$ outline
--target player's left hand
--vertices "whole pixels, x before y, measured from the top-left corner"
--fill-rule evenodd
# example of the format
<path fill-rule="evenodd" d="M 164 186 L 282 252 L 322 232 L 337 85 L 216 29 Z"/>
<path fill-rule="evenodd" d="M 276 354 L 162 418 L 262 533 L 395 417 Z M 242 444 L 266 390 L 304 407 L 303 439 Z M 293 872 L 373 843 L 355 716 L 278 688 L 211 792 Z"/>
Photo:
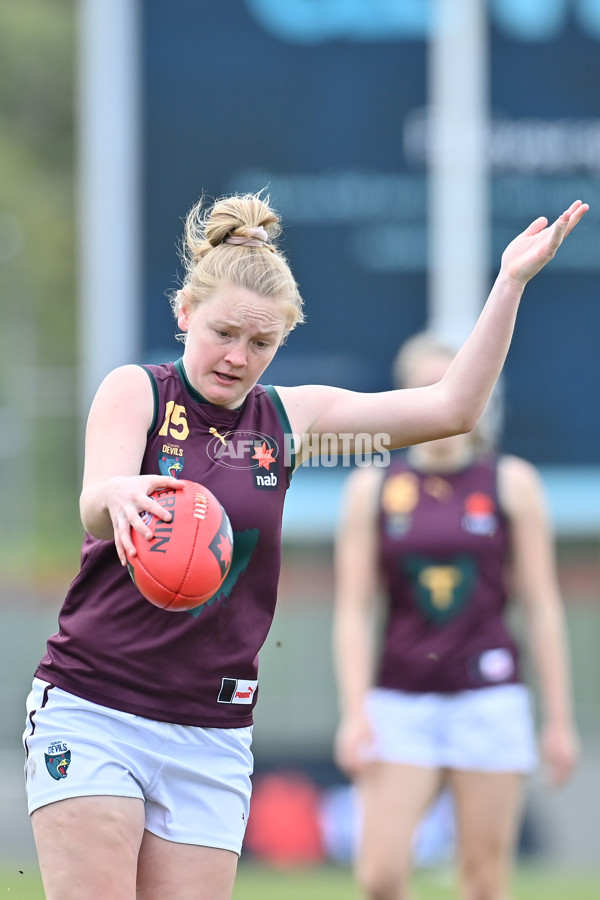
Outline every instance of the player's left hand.
<path fill-rule="evenodd" d="M 551 226 L 545 217 L 540 217 L 535 220 L 507 246 L 502 256 L 500 273 L 524 286 L 534 276 L 553 258 L 564 239 L 573 229 L 589 209 L 589 205 L 577 199 Z"/>
<path fill-rule="evenodd" d="M 371 754 L 374 744 L 374 735 L 368 718 L 364 712 L 353 716 L 342 719 L 338 727 L 334 741 L 334 759 L 341 770 L 351 778 L 356 778 L 371 759 Z"/>
<path fill-rule="evenodd" d="M 579 748 L 577 737 L 572 728 L 565 725 L 555 725 L 547 724 L 541 735 L 541 751 L 546 780 L 553 787 L 558 787 L 565 783 L 571 774 L 578 760 Z"/>

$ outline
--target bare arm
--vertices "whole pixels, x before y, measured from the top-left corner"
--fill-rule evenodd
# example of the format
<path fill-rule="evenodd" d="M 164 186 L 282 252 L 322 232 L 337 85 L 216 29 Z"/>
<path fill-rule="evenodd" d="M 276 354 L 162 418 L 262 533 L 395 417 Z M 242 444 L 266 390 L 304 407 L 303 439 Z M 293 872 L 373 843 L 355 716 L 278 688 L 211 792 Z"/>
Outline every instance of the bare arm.
<path fill-rule="evenodd" d="M 335 740 L 335 753 L 337 764 L 350 775 L 356 774 L 365 762 L 372 736 L 365 709 L 365 696 L 372 683 L 374 659 L 372 614 L 377 590 L 377 546 L 376 521 L 377 502 L 382 473 L 381 468 L 356 469 L 349 478 L 346 486 L 341 520 L 336 542 L 335 557 L 335 598 L 333 628 L 333 653 L 340 711 L 340 721 Z"/>
<path fill-rule="evenodd" d="M 151 533 L 140 517 L 140 512 L 146 510 L 167 521 L 171 515 L 147 495 L 160 487 L 181 487 L 175 478 L 157 475 L 139 475 L 145 449 L 147 432 L 153 417 L 153 393 L 147 373 L 140 366 L 125 366 L 111 372 L 100 385 L 91 407 L 86 430 L 84 475 L 80 503 L 81 518 L 85 529 L 95 537 L 106 540 L 114 539 L 120 560 L 125 565 L 127 555 L 136 555 L 130 535 L 132 526 L 149 540 Z"/>
<path fill-rule="evenodd" d="M 526 283 L 553 258 L 561 243 L 587 211 L 587 205 L 577 201 L 549 227 L 545 218 L 537 219 L 510 243 L 503 253 L 500 271 L 473 331 L 455 357 L 442 380 L 435 385 L 414 389 L 365 394 L 317 385 L 278 389 L 285 405 L 294 432 L 298 434 L 349 433 L 388 434 L 391 447 L 406 446 L 472 430 L 483 412 L 503 366 L 511 340 L 519 304 Z"/>
<path fill-rule="evenodd" d="M 541 737 L 541 750 L 551 784 L 558 785 L 567 779 L 577 759 L 577 739 L 573 720 L 566 627 L 556 568 L 554 547 L 543 488 L 538 473 L 529 463 L 515 457 L 502 457 L 499 470 L 500 500 L 511 522 L 512 552 L 512 573 L 515 591 L 525 610 L 529 643 L 539 685 L 543 709 L 543 725 Z"/>

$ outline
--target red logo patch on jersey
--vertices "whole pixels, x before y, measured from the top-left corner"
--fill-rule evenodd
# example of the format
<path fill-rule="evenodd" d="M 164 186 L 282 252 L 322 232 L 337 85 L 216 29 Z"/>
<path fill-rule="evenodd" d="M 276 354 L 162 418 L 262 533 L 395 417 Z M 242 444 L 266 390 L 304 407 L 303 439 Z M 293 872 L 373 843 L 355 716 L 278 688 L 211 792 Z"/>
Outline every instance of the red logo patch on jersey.
<path fill-rule="evenodd" d="M 273 456 L 273 447 L 267 447 L 265 440 L 260 447 L 254 447 L 255 451 L 252 457 L 252 459 L 258 460 L 258 467 L 264 467 L 268 471 L 271 464 L 275 463 L 275 459 Z"/>
<path fill-rule="evenodd" d="M 480 492 L 475 492 L 465 497 L 464 508 L 464 513 L 462 519 L 462 524 L 464 529 L 473 534 L 485 536 L 492 536 L 496 532 L 498 525 L 498 521 L 495 511 L 495 504 L 494 500 L 490 495 Z"/>

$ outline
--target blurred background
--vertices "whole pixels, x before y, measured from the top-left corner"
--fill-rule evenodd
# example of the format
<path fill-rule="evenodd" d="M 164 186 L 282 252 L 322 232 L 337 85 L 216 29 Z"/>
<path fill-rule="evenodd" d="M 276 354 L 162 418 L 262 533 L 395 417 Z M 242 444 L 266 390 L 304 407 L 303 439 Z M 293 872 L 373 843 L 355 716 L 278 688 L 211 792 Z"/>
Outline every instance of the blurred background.
<path fill-rule="evenodd" d="M 284 244 L 306 302 L 307 324 L 292 334 L 265 377 L 273 384 L 324 382 L 365 391 L 391 388 L 390 367 L 397 346 L 410 334 L 428 325 L 454 339 L 464 337 L 486 297 L 506 243 L 540 214 L 554 219 L 577 197 L 592 206 L 576 235 L 527 289 L 503 379 L 505 451 L 525 456 L 540 467 L 548 491 L 570 632 L 577 717 L 583 741 L 582 764 L 569 786 L 549 793 L 536 775 L 529 787 L 520 852 L 546 863 L 597 870 L 600 826 L 600 421 L 598 410 L 600 311 L 600 0 L 235 0 L 209 4 L 190 0 L 0 0 L 0 494 L 3 500 L 0 548 L 0 761 L 0 859 L 31 859 L 33 851 L 22 786 L 20 739 L 30 679 L 78 561 L 82 535 L 78 512 L 85 414 L 94 391 L 106 371 L 124 362 L 159 362 L 181 355 L 167 298 L 181 275 L 177 251 L 184 215 L 198 197 L 266 188 L 284 220 Z M 350 858 L 355 822 L 352 792 L 330 760 L 336 710 L 330 655 L 331 555 L 344 467 L 302 468 L 294 477 L 284 521 L 284 557 L 278 613 L 261 657 L 261 693 L 255 728 L 256 788 L 253 814 L 261 835 L 249 836 L 248 853 L 279 865 Z M 447 812 L 438 809 L 423 836 L 422 861 L 443 858 L 449 844 Z"/>

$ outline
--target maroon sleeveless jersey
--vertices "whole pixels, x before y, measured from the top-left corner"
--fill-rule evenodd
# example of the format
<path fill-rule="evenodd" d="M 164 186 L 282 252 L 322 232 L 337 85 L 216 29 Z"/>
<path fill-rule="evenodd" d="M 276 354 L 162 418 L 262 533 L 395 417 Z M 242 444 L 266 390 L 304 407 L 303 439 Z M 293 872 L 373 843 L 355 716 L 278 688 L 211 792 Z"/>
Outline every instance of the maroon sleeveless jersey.
<path fill-rule="evenodd" d="M 451 692 L 519 681 L 516 645 L 503 619 L 507 600 L 505 572 L 509 550 L 508 524 L 499 506 L 496 486 L 497 458 L 492 457 L 476 462 L 463 470 L 442 477 L 413 469 L 403 453 L 394 455 L 382 483 L 379 520 L 381 574 L 388 604 L 382 656 L 377 682 L 378 686 L 414 692 Z"/>
<path fill-rule="evenodd" d="M 239 409 L 233 410 L 207 403 L 188 382 L 181 359 L 174 363 L 146 366 L 154 391 L 155 411 L 140 472 L 166 474 L 202 483 L 216 495 L 228 513 L 234 533 L 234 550 L 230 572 L 218 593 L 193 612 L 169 612 L 153 606 L 140 595 L 127 570 L 119 562 L 113 541 L 104 541 L 85 535 L 80 571 L 70 587 L 59 616 L 59 631 L 51 637 L 35 675 L 58 687 L 96 703 L 157 720 L 197 726 L 236 727 L 250 725 L 257 694 L 258 653 L 267 635 L 274 614 L 281 555 L 281 523 L 284 499 L 293 467 L 289 446 L 290 426 L 276 390 L 256 385 Z"/>

